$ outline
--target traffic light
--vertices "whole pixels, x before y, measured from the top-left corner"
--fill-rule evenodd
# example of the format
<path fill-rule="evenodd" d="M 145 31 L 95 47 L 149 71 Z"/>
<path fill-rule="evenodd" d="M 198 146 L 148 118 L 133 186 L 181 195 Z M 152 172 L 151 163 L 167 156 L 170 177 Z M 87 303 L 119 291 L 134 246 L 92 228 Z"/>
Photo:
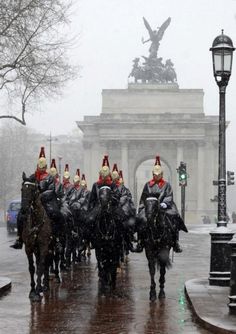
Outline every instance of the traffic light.
<path fill-rule="evenodd" d="M 234 185 L 234 172 L 232 171 L 227 171 L 227 185 Z"/>
<path fill-rule="evenodd" d="M 187 178 L 186 163 L 182 162 L 180 162 L 180 165 L 178 169 L 179 179 L 179 185 L 182 186 L 186 186 L 187 184 Z"/>

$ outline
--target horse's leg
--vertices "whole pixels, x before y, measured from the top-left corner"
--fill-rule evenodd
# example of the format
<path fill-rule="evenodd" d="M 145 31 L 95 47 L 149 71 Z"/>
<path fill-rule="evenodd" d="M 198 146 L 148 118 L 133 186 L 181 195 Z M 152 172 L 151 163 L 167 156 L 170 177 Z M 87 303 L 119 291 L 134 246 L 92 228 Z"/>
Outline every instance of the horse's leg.
<path fill-rule="evenodd" d="M 164 298 L 165 298 L 164 286 L 165 282 L 166 264 L 162 263 L 160 265 L 160 277 L 159 281 L 160 285 L 159 284 L 160 290 L 158 297 L 159 299 Z"/>
<path fill-rule="evenodd" d="M 70 269 L 71 263 L 72 245 L 72 243 L 71 230 L 68 229 L 67 233 L 66 242 L 66 250 L 65 254 L 66 260 L 66 270 L 68 271 Z"/>
<path fill-rule="evenodd" d="M 65 270 L 66 266 L 65 253 L 65 238 L 63 235 L 61 238 L 62 249 L 62 253 L 60 255 L 60 269 L 61 271 Z"/>
<path fill-rule="evenodd" d="M 149 254 L 148 261 L 149 271 L 151 278 L 150 295 L 150 301 L 152 301 L 152 302 L 156 300 L 156 291 L 155 274 L 155 268 L 156 260 L 154 256 L 154 254 Z"/>
<path fill-rule="evenodd" d="M 54 264 L 55 270 L 54 268 L 55 277 L 55 281 L 56 283 L 60 283 L 61 282 L 59 274 L 59 265 L 60 257 L 60 253 L 56 251 L 54 255 Z"/>
<path fill-rule="evenodd" d="M 48 249 L 46 249 L 42 250 L 42 245 L 37 255 L 38 257 L 37 275 L 37 282 L 36 289 L 36 293 L 39 297 L 41 300 L 40 295 L 40 293 L 43 292 L 42 283 L 42 277 L 45 271 L 46 262 L 47 252 L 48 254 Z"/>
<path fill-rule="evenodd" d="M 33 255 L 33 253 L 27 253 L 28 262 L 29 266 L 29 269 L 31 281 L 31 289 L 29 294 L 29 298 L 32 299 L 34 298 L 36 293 L 35 288 L 35 281 L 34 279 L 35 269 Z"/>
<path fill-rule="evenodd" d="M 46 255 L 45 258 L 44 272 L 43 289 L 44 292 L 49 291 L 49 276 L 50 260 L 50 256 L 48 255 Z"/>

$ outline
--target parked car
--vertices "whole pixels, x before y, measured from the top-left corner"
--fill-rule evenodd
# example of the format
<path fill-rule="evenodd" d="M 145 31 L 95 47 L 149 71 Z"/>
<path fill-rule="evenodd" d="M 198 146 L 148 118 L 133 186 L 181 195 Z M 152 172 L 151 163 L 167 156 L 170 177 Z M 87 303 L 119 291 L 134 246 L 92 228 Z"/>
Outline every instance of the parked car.
<path fill-rule="evenodd" d="M 6 219 L 7 229 L 8 233 L 11 233 L 16 231 L 17 229 L 17 216 L 21 207 L 21 201 L 19 200 L 14 200 L 10 202 L 8 209 L 6 213 Z"/>

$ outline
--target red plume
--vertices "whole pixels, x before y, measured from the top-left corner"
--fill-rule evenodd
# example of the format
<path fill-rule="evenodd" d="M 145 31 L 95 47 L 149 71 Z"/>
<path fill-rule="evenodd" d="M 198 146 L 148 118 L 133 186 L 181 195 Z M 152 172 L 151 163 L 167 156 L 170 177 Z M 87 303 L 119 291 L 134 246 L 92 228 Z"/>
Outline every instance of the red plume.
<path fill-rule="evenodd" d="M 69 165 L 67 164 L 65 164 L 65 170 L 63 170 L 69 172 Z"/>
<path fill-rule="evenodd" d="M 50 168 L 54 168 L 57 169 L 55 159 L 52 159 L 51 163 Z"/>
<path fill-rule="evenodd" d="M 45 150 L 44 147 L 41 147 L 40 154 L 39 153 L 39 158 L 43 157 L 46 158 L 45 154 Z"/>
<path fill-rule="evenodd" d="M 80 178 L 80 169 L 77 169 L 76 172 L 76 176 L 77 174 Z"/>
<path fill-rule="evenodd" d="M 117 171 L 118 173 L 118 168 L 116 163 L 114 163 L 112 172 Z"/>
<path fill-rule="evenodd" d="M 157 165 L 161 166 L 160 160 L 160 156 L 156 156 L 155 167 Z"/>

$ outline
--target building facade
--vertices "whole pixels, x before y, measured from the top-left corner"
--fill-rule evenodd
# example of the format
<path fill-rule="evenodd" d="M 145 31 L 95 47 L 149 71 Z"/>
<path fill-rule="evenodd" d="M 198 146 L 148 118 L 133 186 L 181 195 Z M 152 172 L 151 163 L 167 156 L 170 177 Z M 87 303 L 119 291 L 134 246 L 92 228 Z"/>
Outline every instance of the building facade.
<path fill-rule="evenodd" d="M 187 164 L 188 182 L 186 189 L 186 221 L 195 222 L 202 220 L 201 215 L 209 215 L 212 219 L 215 214 L 216 204 L 210 200 L 216 195 L 217 190 L 212 184 L 212 180 L 217 179 L 218 167 L 218 116 L 205 116 L 203 108 L 203 100 L 204 94 L 202 89 L 180 89 L 177 84 L 129 84 L 128 89 L 120 89 L 102 90 L 102 113 L 98 116 L 85 116 L 83 121 L 76 123 L 83 132 L 84 136 L 83 142 L 84 148 L 84 167 L 90 187 L 97 178 L 103 156 L 108 153 L 112 165 L 115 161 L 123 172 L 125 183 L 130 189 L 134 197 L 135 203 L 138 203 L 142 187 L 147 180 L 151 177 L 151 171 L 156 155 L 160 155 L 165 177 L 172 183 L 176 205 L 180 208 L 180 189 L 178 180 L 177 168 L 182 160 Z M 148 169 L 150 173 L 148 178 Z"/>

